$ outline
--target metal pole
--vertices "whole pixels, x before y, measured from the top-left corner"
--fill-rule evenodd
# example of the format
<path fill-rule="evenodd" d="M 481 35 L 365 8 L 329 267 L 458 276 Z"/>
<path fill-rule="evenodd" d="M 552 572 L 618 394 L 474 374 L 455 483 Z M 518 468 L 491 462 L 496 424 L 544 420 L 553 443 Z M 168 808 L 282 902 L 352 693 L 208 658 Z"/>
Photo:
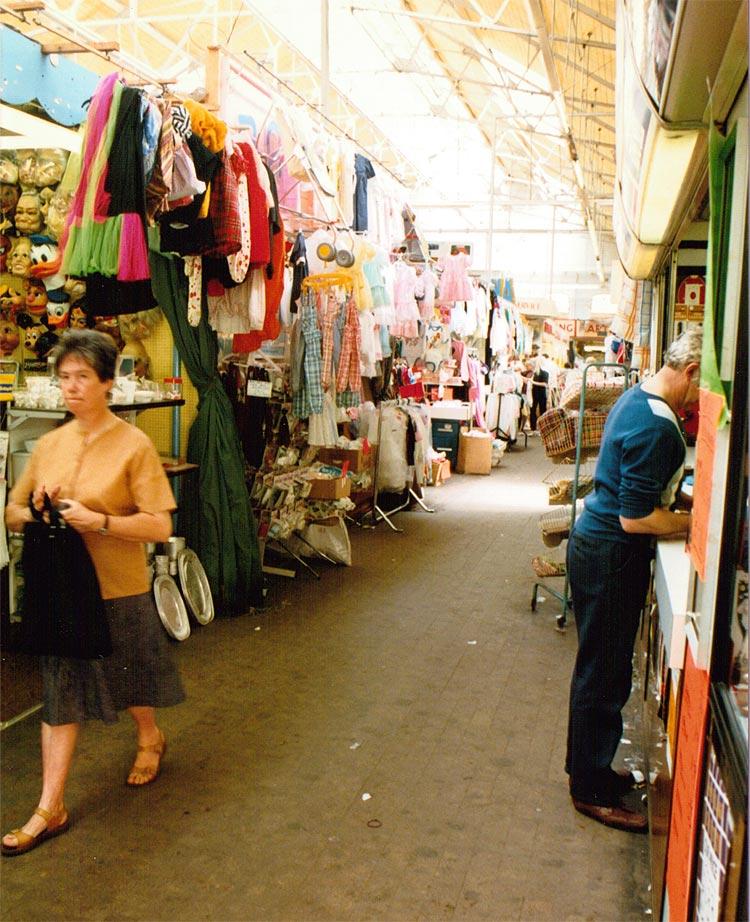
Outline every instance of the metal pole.
<path fill-rule="evenodd" d="M 328 117 L 329 113 L 330 69 L 330 0 L 321 0 L 321 112 Z"/>
<path fill-rule="evenodd" d="M 493 251 L 494 231 L 495 180 L 496 166 L 497 126 L 498 119 L 494 118 L 491 154 L 490 187 L 490 196 L 489 223 L 487 235 L 487 253 L 486 257 L 487 279 L 488 285 L 491 279 Z"/>
<path fill-rule="evenodd" d="M 550 302 L 552 299 L 552 292 L 554 268 L 555 235 L 556 231 L 556 216 L 557 206 L 553 205 L 553 215 L 551 241 L 550 252 L 549 288 L 548 295 Z"/>
<path fill-rule="evenodd" d="M 179 460 L 181 454 L 181 409 L 178 405 L 172 408 L 172 436 L 171 455 Z M 179 353 L 176 346 L 173 346 L 172 367 L 172 373 L 173 377 L 181 377 L 181 366 Z"/>

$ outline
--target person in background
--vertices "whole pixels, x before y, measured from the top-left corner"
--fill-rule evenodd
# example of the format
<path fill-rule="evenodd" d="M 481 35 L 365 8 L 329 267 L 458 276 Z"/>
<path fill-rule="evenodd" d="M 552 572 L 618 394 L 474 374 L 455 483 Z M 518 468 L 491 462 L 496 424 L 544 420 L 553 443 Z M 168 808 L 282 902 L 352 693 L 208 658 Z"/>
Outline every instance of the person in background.
<path fill-rule="evenodd" d="M 535 432 L 537 428 L 537 421 L 539 417 L 545 413 L 547 409 L 549 384 L 549 373 L 543 368 L 542 359 L 537 359 L 532 377 L 532 394 L 530 423 L 531 431 Z"/>
<path fill-rule="evenodd" d="M 167 743 L 156 721 L 155 708 L 178 704 L 186 697 L 151 595 L 143 543 L 167 541 L 171 533 L 171 513 L 176 504 L 156 450 L 146 434 L 113 414 L 107 404 L 114 377 L 117 349 L 111 337 L 93 330 L 69 330 L 53 352 L 63 397 L 74 419 L 41 437 L 22 474 L 12 490 L 6 512 L 7 527 L 19 532 L 34 518 L 31 507 L 41 514 L 47 496 L 69 525 L 82 535 L 96 572 L 109 623 L 113 653 L 104 659 L 86 660 L 52 656 L 42 656 L 43 700 L 41 736 L 43 786 L 38 806 L 26 824 L 2 837 L 2 855 L 20 855 L 68 829 L 71 820 L 64 804 L 64 791 L 81 723 L 88 718 L 116 722 L 119 710 L 128 709 L 137 729 L 137 754 L 126 780 L 130 786 L 142 786 L 156 780 Z"/>
<path fill-rule="evenodd" d="M 686 448 L 676 413 L 698 397 L 701 354 L 701 332 L 692 330 L 678 338 L 667 350 L 665 363 L 658 373 L 624 392 L 608 415 L 594 478 L 594 491 L 588 498 L 568 542 L 567 561 L 578 639 L 578 651 L 571 683 L 566 767 L 574 809 L 606 825 L 639 833 L 647 830 L 647 818 L 621 800 L 634 785 L 633 775 L 619 773 L 611 767 L 622 735 L 622 710 L 630 696 L 634 642 L 649 583 L 653 538 L 688 535 L 690 514 L 672 511 L 683 470 Z"/>
<path fill-rule="evenodd" d="M 559 387 L 560 369 L 556 362 L 546 353 L 542 353 L 540 362 L 542 370 L 548 373 L 548 406 L 556 406 L 557 400 L 559 393 Z"/>

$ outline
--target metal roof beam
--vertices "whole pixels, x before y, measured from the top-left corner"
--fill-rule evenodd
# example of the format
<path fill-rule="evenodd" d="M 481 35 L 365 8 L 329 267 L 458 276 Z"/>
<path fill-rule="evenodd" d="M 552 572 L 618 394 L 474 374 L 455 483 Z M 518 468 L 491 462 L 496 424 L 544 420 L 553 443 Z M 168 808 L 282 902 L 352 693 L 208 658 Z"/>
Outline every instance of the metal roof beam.
<path fill-rule="evenodd" d="M 555 64 L 555 56 L 550 42 L 541 0 L 525 0 L 530 22 L 537 31 L 545 69 L 564 135 L 567 137 L 569 158 L 572 166 L 582 214 L 588 228 L 600 281 L 604 282 L 604 276 L 600 246 L 597 238 L 583 172 L 572 131 L 568 119 L 566 102 Z"/>
<path fill-rule="evenodd" d="M 605 87 L 614 93 L 615 91 L 615 85 L 611 82 L 575 62 L 570 60 L 558 52 L 551 52 L 552 57 L 564 64 L 566 68 L 570 68 L 584 74 L 589 79 Z"/>
<path fill-rule="evenodd" d="M 435 22 L 448 25 L 462 27 L 473 30 L 500 32 L 527 38 L 536 38 L 535 33 L 522 29 L 506 26 L 496 23 L 471 20 L 425 13 L 410 9 L 386 9 L 382 7 L 362 4 L 353 4 L 349 7 L 352 12 L 360 11 L 381 13 L 409 18 L 422 22 Z"/>
<path fill-rule="evenodd" d="M 537 36 L 534 32 L 503 25 L 495 21 L 490 21 L 482 14 L 479 20 L 459 18 L 408 10 L 396 10 L 375 6 L 360 4 L 351 4 L 350 11 L 355 12 L 359 11 L 385 13 L 390 15 L 406 17 L 425 22 L 432 22 L 465 28 L 478 31 L 487 31 L 504 33 L 536 41 Z M 595 47 L 615 51 L 614 43 L 583 39 L 558 36 L 550 36 L 550 41 L 558 43 L 579 45 L 587 47 Z M 469 0 L 473 8 L 478 11 L 482 9 L 477 4 Z"/>
<path fill-rule="evenodd" d="M 575 0 L 565 0 L 570 7 L 575 11 L 583 14 L 598 22 L 614 32 L 615 30 L 615 20 Z"/>

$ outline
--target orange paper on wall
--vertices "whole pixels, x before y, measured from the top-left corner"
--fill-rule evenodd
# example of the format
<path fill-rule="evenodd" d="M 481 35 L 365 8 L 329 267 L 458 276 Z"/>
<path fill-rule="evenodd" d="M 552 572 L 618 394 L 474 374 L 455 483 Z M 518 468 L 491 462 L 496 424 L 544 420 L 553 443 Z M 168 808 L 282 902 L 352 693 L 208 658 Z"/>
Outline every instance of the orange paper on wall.
<path fill-rule="evenodd" d="M 696 667 L 689 643 L 686 650 L 682 697 L 679 715 L 679 726 L 667 855 L 666 886 L 668 894 L 670 922 L 688 922 L 692 887 L 692 873 L 700 809 L 700 796 L 709 696 L 709 673 Z"/>
<path fill-rule="evenodd" d="M 706 551 L 708 542 L 709 522 L 717 432 L 721 414 L 725 404 L 723 396 L 701 388 L 700 393 L 700 419 L 696 447 L 696 464 L 693 497 L 692 518 L 689 543 L 690 556 L 701 581 L 705 581 L 706 563 Z"/>

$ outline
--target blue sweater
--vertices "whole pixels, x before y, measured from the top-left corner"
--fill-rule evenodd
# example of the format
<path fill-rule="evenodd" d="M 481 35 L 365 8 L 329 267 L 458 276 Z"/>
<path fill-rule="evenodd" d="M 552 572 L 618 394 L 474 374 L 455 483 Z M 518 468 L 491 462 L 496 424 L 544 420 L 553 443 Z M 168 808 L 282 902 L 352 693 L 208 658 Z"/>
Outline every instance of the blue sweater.
<path fill-rule="evenodd" d="M 620 516 L 631 519 L 643 518 L 659 507 L 669 507 L 674 501 L 683 472 L 686 447 L 677 418 L 666 401 L 635 386 L 623 394 L 608 415 L 594 477 L 594 492 L 586 499 L 584 511 L 576 523 L 575 532 L 591 538 L 601 538 L 623 542 L 648 540 L 650 536 L 625 533 L 619 521 Z"/>

